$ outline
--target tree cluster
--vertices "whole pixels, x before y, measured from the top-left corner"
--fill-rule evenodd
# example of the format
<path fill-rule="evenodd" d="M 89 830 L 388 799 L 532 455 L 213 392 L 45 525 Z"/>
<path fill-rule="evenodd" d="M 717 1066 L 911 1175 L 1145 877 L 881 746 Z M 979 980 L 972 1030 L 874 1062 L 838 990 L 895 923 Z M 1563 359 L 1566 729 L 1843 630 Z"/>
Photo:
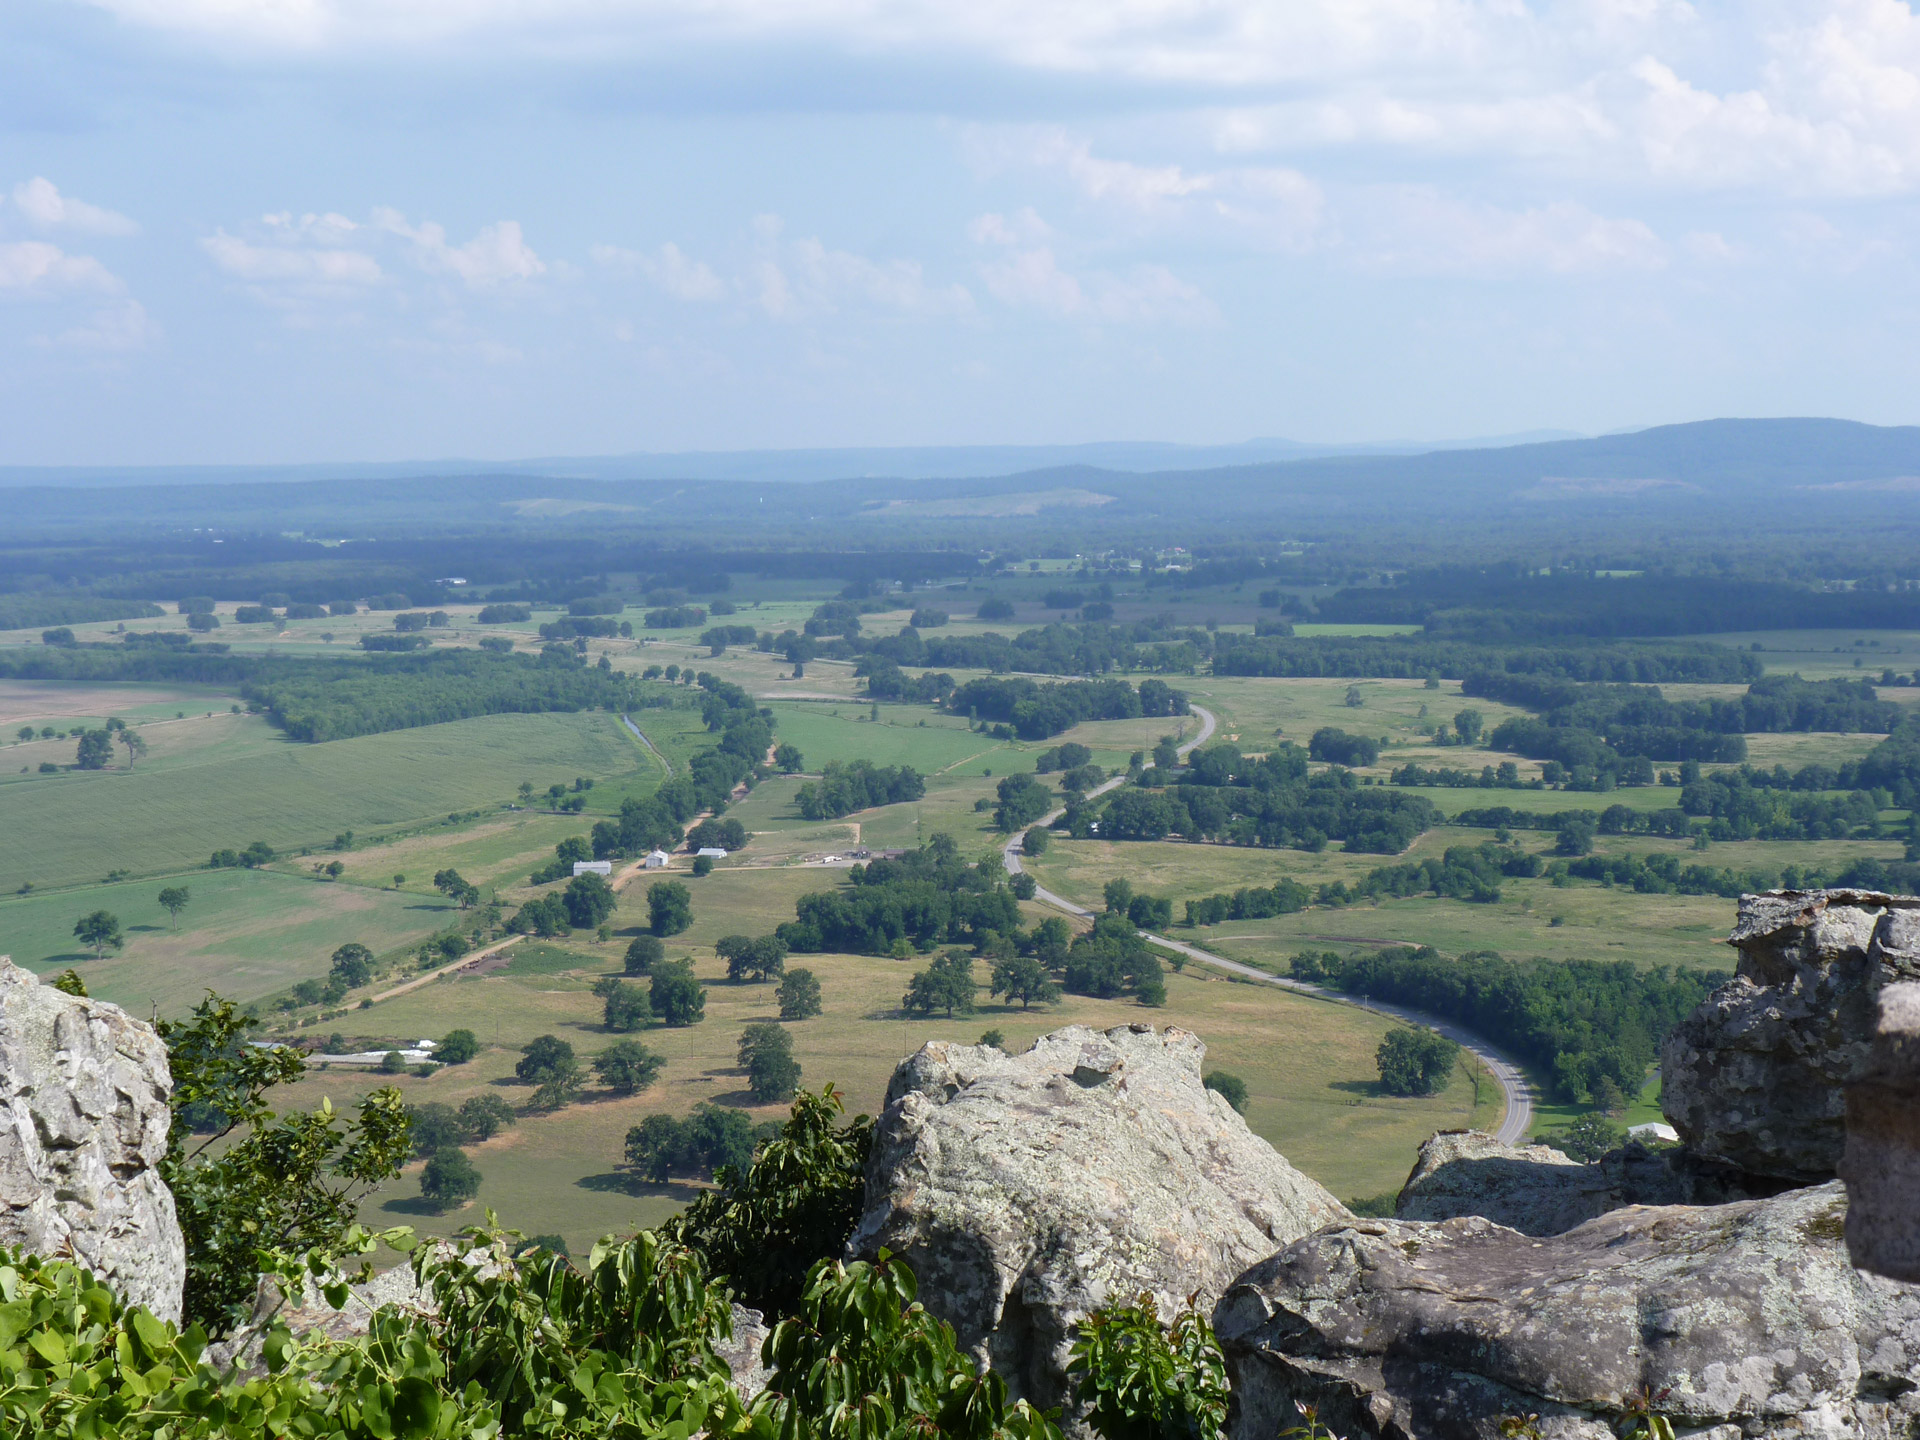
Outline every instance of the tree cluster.
<path fill-rule="evenodd" d="M 1333 954 L 1303 954 L 1293 959 L 1293 977 L 1327 984 L 1346 993 L 1389 1001 L 1453 1020 L 1521 1056 L 1539 1069 L 1561 1099 L 1586 1104 L 1602 1080 L 1629 1094 L 1637 1093 L 1666 1033 L 1729 977 L 1723 973 L 1655 967 L 1642 969 L 1629 962 L 1509 960 L 1492 951 L 1472 951 L 1450 959 L 1427 947 L 1341 957 Z"/>
<path fill-rule="evenodd" d="M 925 794 L 925 779 L 911 766 L 877 766 L 863 759 L 846 763 L 828 762 L 819 780 L 802 783 L 795 796 L 802 817 L 812 820 L 839 818 L 859 810 L 917 800 Z"/>
<path fill-rule="evenodd" d="M 1118 679 L 1045 684 L 1018 677 L 983 677 L 956 688 L 946 703 L 952 712 L 1008 724 L 1022 740 L 1047 739 L 1085 721 L 1190 714 L 1186 695 L 1157 680 L 1142 681 L 1138 688 Z"/>
<path fill-rule="evenodd" d="M 1329 840 L 1343 840 L 1348 852 L 1397 854 L 1440 818 L 1425 796 L 1398 794 L 1382 787 L 1363 787 L 1350 772 L 1338 768 L 1308 776 L 1306 754 L 1287 744 L 1257 759 L 1243 756 L 1235 745 L 1224 744 L 1193 751 L 1176 784 L 1162 789 L 1146 788 L 1149 781 L 1160 781 L 1166 773 L 1158 766 L 1144 773 L 1142 786 L 1121 786 L 1100 809 L 1070 806 L 1061 823 L 1077 836 L 1091 834 L 1096 823 L 1101 839 L 1160 840 L 1171 834 L 1240 845 L 1321 850 Z"/>

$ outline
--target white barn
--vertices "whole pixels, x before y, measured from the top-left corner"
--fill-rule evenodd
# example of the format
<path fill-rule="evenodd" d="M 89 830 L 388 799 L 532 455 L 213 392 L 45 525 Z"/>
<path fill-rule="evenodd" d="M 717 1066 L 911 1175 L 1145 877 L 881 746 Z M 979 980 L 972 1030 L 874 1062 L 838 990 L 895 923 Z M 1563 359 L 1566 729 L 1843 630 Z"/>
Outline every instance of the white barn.
<path fill-rule="evenodd" d="M 644 862 L 644 869 L 659 869 L 667 867 L 671 857 L 663 850 L 655 849 L 646 856 Z"/>
<path fill-rule="evenodd" d="M 698 850 L 697 856 L 718 860 L 727 857 L 729 852 L 723 848 L 715 847 L 703 847 Z"/>
<path fill-rule="evenodd" d="M 599 875 L 603 877 L 611 877 L 612 862 L 605 860 L 574 862 L 572 872 L 574 876 L 590 873 Z"/>

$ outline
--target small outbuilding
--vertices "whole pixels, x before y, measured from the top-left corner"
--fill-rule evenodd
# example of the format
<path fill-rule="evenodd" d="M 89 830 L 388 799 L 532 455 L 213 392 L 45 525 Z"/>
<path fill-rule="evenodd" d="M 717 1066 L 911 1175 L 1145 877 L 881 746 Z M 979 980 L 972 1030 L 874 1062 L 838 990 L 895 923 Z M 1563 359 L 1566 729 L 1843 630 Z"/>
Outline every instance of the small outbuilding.
<path fill-rule="evenodd" d="M 647 854 L 644 861 L 644 869 L 659 869 L 667 867 L 671 857 L 663 850 L 655 849 Z"/>

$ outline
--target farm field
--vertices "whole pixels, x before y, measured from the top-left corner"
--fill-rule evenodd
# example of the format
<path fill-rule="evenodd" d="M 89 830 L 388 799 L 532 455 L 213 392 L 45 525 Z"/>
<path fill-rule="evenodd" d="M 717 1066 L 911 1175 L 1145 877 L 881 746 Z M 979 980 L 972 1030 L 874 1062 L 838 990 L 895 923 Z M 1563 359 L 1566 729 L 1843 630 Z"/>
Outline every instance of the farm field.
<path fill-rule="evenodd" d="M 274 870 L 202 870 L 186 874 L 50 893 L 0 898 L 0 953 L 10 953 L 15 962 L 44 974 L 72 967 L 82 975 L 91 993 L 144 1016 L 156 1007 L 162 1015 L 181 1016 L 210 989 L 243 1003 L 281 990 L 300 979 L 326 975 L 329 955 L 340 945 L 354 940 L 381 954 L 407 946 L 445 925 L 455 912 L 450 903 L 434 892 L 382 890 L 355 884 L 327 883 Z M 72 937 L 78 917 L 100 908 L 114 914 L 123 926 L 125 946 L 97 960 Z M 155 897 L 165 885 L 185 885 L 192 896 L 176 930 Z"/>
<path fill-rule="evenodd" d="M 216 687 L 8 684 L 0 685 L 0 782 L 0 890 L 37 889 L 0 902 L 0 949 L 44 972 L 74 966 L 103 997 L 178 1014 L 210 987 L 243 1001 L 266 1000 L 325 970 L 329 953 L 350 939 L 397 957 L 459 917 L 430 879 L 452 867 L 511 912 L 536 892 L 526 881 L 556 845 L 658 785 L 664 769 L 612 714 L 501 716 L 309 746 L 293 744 Z M 733 1053 L 742 1025 L 774 1017 L 773 987 L 728 984 L 712 947 L 725 934 L 763 934 L 791 916 L 798 896 L 843 883 L 843 872 L 802 863 L 857 847 L 911 847 L 946 832 L 969 854 L 990 856 L 999 841 L 978 805 L 1051 745 L 1081 742 L 1111 771 L 1167 734 L 1191 734 L 1194 719 L 1091 722 L 1040 743 L 995 740 L 931 706 L 881 704 L 877 722 L 849 663 L 815 659 L 797 680 L 784 657 L 735 646 L 716 658 L 691 630 L 647 632 L 634 605 L 635 639 L 592 639 L 586 652 L 632 674 L 667 663 L 720 676 L 773 707 L 777 741 L 799 746 L 811 775 L 832 761 L 912 765 L 928 780 L 923 800 L 814 823 L 793 802 L 805 776 L 770 777 L 728 808 L 754 839 L 705 878 L 672 869 L 693 895 L 695 922 L 667 951 L 691 957 L 711 989 L 703 1024 L 645 1033 L 668 1067 L 651 1091 L 531 1116 L 471 1153 L 485 1179 L 478 1202 L 527 1232 L 561 1232 L 577 1252 L 602 1233 L 659 1221 L 695 1192 L 689 1185 L 637 1186 L 617 1167 L 625 1131 L 647 1113 L 685 1114 L 704 1098 L 742 1107 L 757 1122 L 785 1109 L 751 1103 Z M 1405 1101 L 1379 1092 L 1374 1053 L 1390 1022 L 1350 1007 L 1236 982 L 1196 964 L 1170 976 L 1164 1010 L 1076 997 L 1032 1013 L 984 1002 L 975 1016 L 906 1021 L 897 1006 L 915 962 L 838 955 L 789 958 L 821 976 L 827 1014 L 791 1027 L 808 1086 L 835 1081 L 856 1109 L 875 1109 L 895 1062 L 930 1038 L 969 1040 L 996 1026 L 1014 1049 L 1066 1022 L 1183 1024 L 1207 1040 L 1212 1064 L 1248 1081 L 1250 1125 L 1346 1199 L 1394 1190 L 1432 1130 L 1498 1121 L 1492 1086 L 1479 1109 L 1464 1068 L 1441 1096 Z M 1297 951 L 1427 943 L 1441 950 L 1730 969 L 1728 899 L 1634 894 L 1583 881 L 1507 880 L 1496 904 L 1416 896 L 1170 932 L 1222 955 L 1281 972 Z M 522 941 L 484 974 L 434 982 L 366 1009 L 300 1017 L 302 1028 L 359 1049 L 474 1028 L 486 1047 L 473 1064 L 396 1080 L 412 1100 L 455 1102 L 485 1090 L 525 1102 L 511 1072 L 520 1044 L 552 1032 L 589 1056 L 611 1042 L 590 985 L 617 967 L 656 877 L 640 873 L 620 890 L 615 940 Z M 1530 777 L 1538 763 L 1483 748 L 1435 745 L 1421 730 L 1472 707 L 1488 730 L 1523 711 L 1410 680 L 1276 679 L 1166 676 L 1219 718 L 1218 739 L 1255 753 L 1329 725 L 1384 740 L 1372 780 L 1407 762 L 1472 771 L 1510 758 Z M 1048 888 L 1095 909 L 1110 878 L 1180 902 L 1289 877 L 1313 887 L 1491 839 L 1491 831 L 1442 824 L 1397 856 L 1058 839 L 1029 869 Z M 1603 835 L 1595 849 L 1745 869 L 1901 858 L 1900 841 L 1723 843 L 1695 853 L 1686 842 Z M 111 713 L 137 725 L 149 748 L 134 770 L 40 776 L 38 764 L 71 762 L 72 739 L 4 743 L 20 724 L 95 725 Z M 1529 813 L 1675 806 L 1677 789 L 1653 785 L 1606 792 L 1419 788 L 1444 815 L 1496 804 Z M 390 612 L 219 631 L 236 648 L 314 654 L 393 627 Z M 632 717 L 675 771 L 711 742 L 690 687 L 668 709 L 634 710 Z M 1750 736 L 1753 764 L 1833 763 L 1865 754 L 1879 736 Z M 985 590 L 915 595 L 955 616 L 943 634 L 1015 633 L 1053 619 L 1033 593 L 1009 623 L 972 618 Z M 418 1166 L 366 1207 L 368 1221 L 448 1231 L 476 1214 L 429 1215 L 415 1202 Z M 379 1080 L 338 1066 L 288 1089 L 280 1104 L 350 1103 Z M 797 629 L 820 598 L 797 586 L 715 622 Z M 531 650 L 551 607 L 519 626 L 477 626 L 474 605 L 452 605 L 436 645 L 506 634 Z M 100 962 L 78 954 L 72 922 L 96 907 L 120 916 L 128 943 Z M 1252 594 L 1178 599 L 1184 622 L 1243 626 L 1255 617 Z M 570 785 L 593 779 L 582 814 L 515 808 L 519 783 Z M 287 857 L 261 871 L 202 871 L 207 851 L 259 838 Z M 1881 647 L 1834 655 L 1834 674 L 1876 676 L 1851 665 L 1913 667 L 1883 634 Z M 154 896 L 181 869 L 194 897 L 175 935 Z M 1301 635 L 1388 635 L 1413 626 L 1307 625 Z M 1742 686 L 1666 686 L 1671 698 L 1733 697 Z M 909 618 L 907 608 L 865 617 L 866 634 L 889 634 Z M 1542 1105 L 1536 1134 L 1579 1112 Z M 339 860 L 341 883 L 316 881 L 311 865 Z M 1544 853 L 1552 837 L 1523 830 L 1515 843 Z M 180 629 L 175 615 L 127 628 Z M 151 877 L 103 885 L 115 868 Z"/>
<path fill-rule="evenodd" d="M 1920 631 L 1902 630 L 1811 630 L 1747 631 L 1695 635 L 1681 638 L 1704 641 L 1740 650 L 1755 650 L 1769 674 L 1798 673 L 1808 679 L 1839 678 L 1877 680 L 1883 668 L 1910 674 L 1920 665 Z M 1920 692 L 1887 687 L 1884 699 L 1920 698 Z"/>
<path fill-rule="evenodd" d="M 497 715 L 307 746 L 263 733 L 264 721 L 234 731 L 232 759 L 224 742 L 199 747 L 194 763 L 41 776 L 0 787 L 0 889 L 69 884 L 120 869 L 153 874 L 201 863 L 216 847 L 243 847 L 257 838 L 282 851 L 328 844 L 336 833 L 413 824 L 475 807 L 494 808 L 510 800 L 522 779 L 540 788 L 584 776 L 649 787 L 661 777 L 658 766 L 610 714 Z M 597 804 L 617 809 L 617 790 L 610 790 Z"/>
<path fill-rule="evenodd" d="M 1174 938 L 1220 945 L 1221 953 L 1253 963 L 1281 966 L 1301 948 L 1340 948 L 1376 944 L 1429 944 L 1449 953 L 1487 947 L 1515 957 L 1630 959 L 1637 963 L 1727 967 L 1731 962 L 1722 946 L 1733 902 L 1714 896 L 1645 895 L 1577 879 L 1558 889 L 1545 879 L 1506 879 L 1498 904 L 1474 904 L 1431 896 L 1361 902 L 1346 908 L 1317 907 L 1286 916 L 1172 931 Z M 1311 886 L 1343 880 L 1352 885 L 1374 867 L 1439 856 L 1449 845 L 1482 843 L 1491 832 L 1444 827 L 1427 832 L 1398 858 L 1161 842 L 1054 841 L 1044 856 L 1023 862 L 1043 887 L 1097 910 L 1107 881 L 1124 877 L 1139 891 L 1171 897 L 1177 922 L 1185 900 L 1290 879 Z M 1689 842 L 1639 837 L 1600 837 L 1596 853 L 1673 854 L 1685 863 L 1776 870 L 1788 864 L 1840 868 L 1853 858 L 1899 859 L 1903 848 L 1895 841 L 1745 842 L 1714 845 L 1705 853 L 1691 851 Z M 1544 838 L 1522 832 L 1516 838 L 1526 849 L 1549 850 Z"/>
<path fill-rule="evenodd" d="M 1248 1123 L 1299 1166 L 1345 1197 L 1397 1188 L 1420 1142 L 1435 1129 L 1497 1122 L 1498 1094 L 1489 1084 L 1476 1114 L 1473 1082 L 1463 1069 L 1441 1096 L 1411 1100 L 1379 1095 L 1372 1055 L 1388 1023 L 1358 1010 L 1187 971 L 1168 978 L 1169 1004 L 1160 1010 L 1070 996 L 1062 1006 L 1025 1012 L 988 1002 L 972 1017 L 904 1021 L 894 1014 L 908 974 L 920 963 L 853 956 L 795 956 L 821 978 L 826 1014 L 790 1027 L 807 1086 L 833 1080 L 854 1111 L 874 1112 L 896 1061 L 931 1038 L 972 1040 L 989 1027 L 1000 1028 L 1012 1050 L 1065 1023 L 1183 1025 L 1209 1045 L 1209 1065 L 1239 1074 L 1249 1086 Z M 648 1030 L 643 1041 L 668 1060 L 660 1082 L 635 1098 L 594 1100 L 545 1117 L 528 1116 L 500 1136 L 469 1151 L 485 1179 L 476 1205 L 493 1206 L 505 1222 L 531 1232 L 560 1232 L 577 1253 L 601 1234 L 659 1221 L 693 1194 L 690 1185 L 637 1185 L 616 1169 L 626 1130 L 650 1112 L 684 1114 L 702 1099 L 743 1106 L 753 1120 L 780 1118 L 785 1107 L 752 1105 L 733 1051 L 743 1024 L 776 1017 L 771 986 L 726 983 L 707 941 L 735 923 L 754 929 L 774 908 L 767 894 L 696 927 L 695 966 L 709 985 L 706 1019 L 692 1028 Z M 488 1089 L 518 1103 L 526 1090 L 510 1078 L 518 1047 L 540 1033 L 557 1034 L 586 1056 L 612 1041 L 600 1028 L 591 979 L 617 967 L 621 943 L 575 948 L 581 968 L 572 973 L 511 973 L 442 982 L 335 1021 L 349 1046 L 472 1028 L 488 1047 L 472 1064 L 397 1080 L 411 1101 L 454 1103 Z M 418 1166 L 367 1205 L 364 1217 L 380 1224 L 411 1223 L 442 1233 L 468 1221 L 466 1215 L 422 1215 L 414 1198 Z M 378 1077 L 341 1068 L 315 1073 L 279 1097 L 282 1104 L 353 1103 Z M 787 874 L 736 873 L 720 892 L 735 900 Z M 696 916 L 716 910 L 705 888 L 696 888 Z"/>

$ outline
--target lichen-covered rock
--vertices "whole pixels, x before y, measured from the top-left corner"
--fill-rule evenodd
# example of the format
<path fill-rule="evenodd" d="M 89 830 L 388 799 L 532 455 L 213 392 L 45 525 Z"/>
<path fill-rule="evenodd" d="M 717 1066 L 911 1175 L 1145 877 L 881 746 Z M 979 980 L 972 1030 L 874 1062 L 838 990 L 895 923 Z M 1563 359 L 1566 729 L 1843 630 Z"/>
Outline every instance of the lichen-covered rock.
<path fill-rule="evenodd" d="M 1548 1440 L 1608 1440 L 1645 1395 L 1684 1434 L 1710 1434 L 1723 1440 L 1895 1440 L 1920 1422 L 1920 1289 L 1854 1271 L 1841 1242 L 1845 1192 L 1833 1184 L 1719 1207 L 1627 1207 L 1553 1238 L 1533 1238 L 1475 1216 L 1438 1224 L 1358 1220 L 1305 1238 L 1242 1276 L 1214 1310 L 1234 1389 L 1229 1440 L 1265 1440 L 1299 1423 L 1296 1402 L 1317 1406 L 1321 1421 L 1350 1440 L 1497 1440 L 1503 1417 L 1536 1415 Z"/>
<path fill-rule="evenodd" d="M 65 995 L 0 955 L 0 1246 L 74 1260 L 88 1268 L 118 1295 L 172 1321 L 179 1318 L 185 1274 L 185 1248 L 171 1193 L 157 1175 L 169 1134 L 171 1081 L 165 1048 L 152 1028 L 110 1003 Z"/>
<path fill-rule="evenodd" d="M 1905 1281 L 1920 1282 L 1920 983 L 1889 984 L 1881 993 L 1878 1022 L 1866 1074 L 1847 1090 L 1847 1141 L 1841 1169 L 1850 1197 L 1846 1236 L 1853 1262 L 1862 1269 Z"/>
<path fill-rule="evenodd" d="M 1920 979 L 1920 899 L 1854 890 L 1776 892 L 1742 897 L 1731 942 L 1740 953 L 1736 976 L 1669 1034 L 1662 1051 L 1663 1109 L 1690 1151 L 1747 1172 L 1802 1184 L 1832 1178 L 1845 1146 L 1845 1087 L 1864 1074 L 1880 988 L 1888 983 Z"/>
<path fill-rule="evenodd" d="M 1102 1304 L 1151 1292 L 1167 1314 L 1195 1295 L 1206 1308 L 1247 1265 L 1322 1225 L 1349 1217 L 1343 1206 L 1251 1132 L 1225 1101 L 1202 1085 L 1203 1044 L 1187 1031 L 1136 1025 L 1100 1032 L 1080 1026 L 1055 1031 L 1019 1057 L 990 1048 L 931 1043 L 898 1066 L 890 1087 L 867 1171 L 865 1212 L 849 1248 L 868 1257 L 884 1247 L 911 1263 L 926 1307 L 954 1326 L 961 1343 L 1005 1376 L 1016 1393 L 1048 1407 L 1067 1401 L 1065 1369 L 1077 1322 Z"/>
<path fill-rule="evenodd" d="M 1395 1209 L 1397 1220 L 1441 1221 L 1475 1214 L 1532 1236 L 1557 1235 L 1609 1211 L 1632 1205 L 1697 1205 L 1763 1198 L 1791 1187 L 1782 1182 L 1748 1175 L 1678 1148 L 1631 1142 L 1583 1165 L 1547 1145 L 1506 1146 L 1483 1132 L 1439 1132 L 1424 1143 Z"/>
<path fill-rule="evenodd" d="M 366 1281 L 349 1285 L 345 1302 L 337 1309 L 326 1299 L 312 1275 L 303 1275 L 300 1294 L 284 1295 L 276 1278 L 264 1275 L 258 1281 L 253 1310 L 247 1322 L 225 1338 L 209 1347 L 208 1360 L 217 1368 L 233 1367 L 245 1374 L 264 1374 L 263 1343 L 273 1328 L 284 1327 L 299 1339 L 345 1341 L 367 1336 L 375 1311 L 388 1307 L 420 1315 L 431 1315 L 437 1310 L 431 1293 L 420 1289 L 410 1262 L 372 1274 Z"/>
<path fill-rule="evenodd" d="M 731 1308 L 732 1338 L 715 1349 L 728 1365 L 733 1377 L 733 1387 L 744 1402 L 750 1402 L 766 1388 L 772 1373 L 762 1359 L 762 1348 L 772 1330 L 760 1311 L 734 1303 Z"/>
<path fill-rule="evenodd" d="M 1600 1167 L 1582 1163 L 1547 1145 L 1507 1146 L 1482 1131 L 1439 1132 L 1424 1143 L 1396 1205 L 1397 1220 L 1438 1221 L 1474 1214 L 1529 1235 L 1556 1235 L 1621 1204 Z"/>

